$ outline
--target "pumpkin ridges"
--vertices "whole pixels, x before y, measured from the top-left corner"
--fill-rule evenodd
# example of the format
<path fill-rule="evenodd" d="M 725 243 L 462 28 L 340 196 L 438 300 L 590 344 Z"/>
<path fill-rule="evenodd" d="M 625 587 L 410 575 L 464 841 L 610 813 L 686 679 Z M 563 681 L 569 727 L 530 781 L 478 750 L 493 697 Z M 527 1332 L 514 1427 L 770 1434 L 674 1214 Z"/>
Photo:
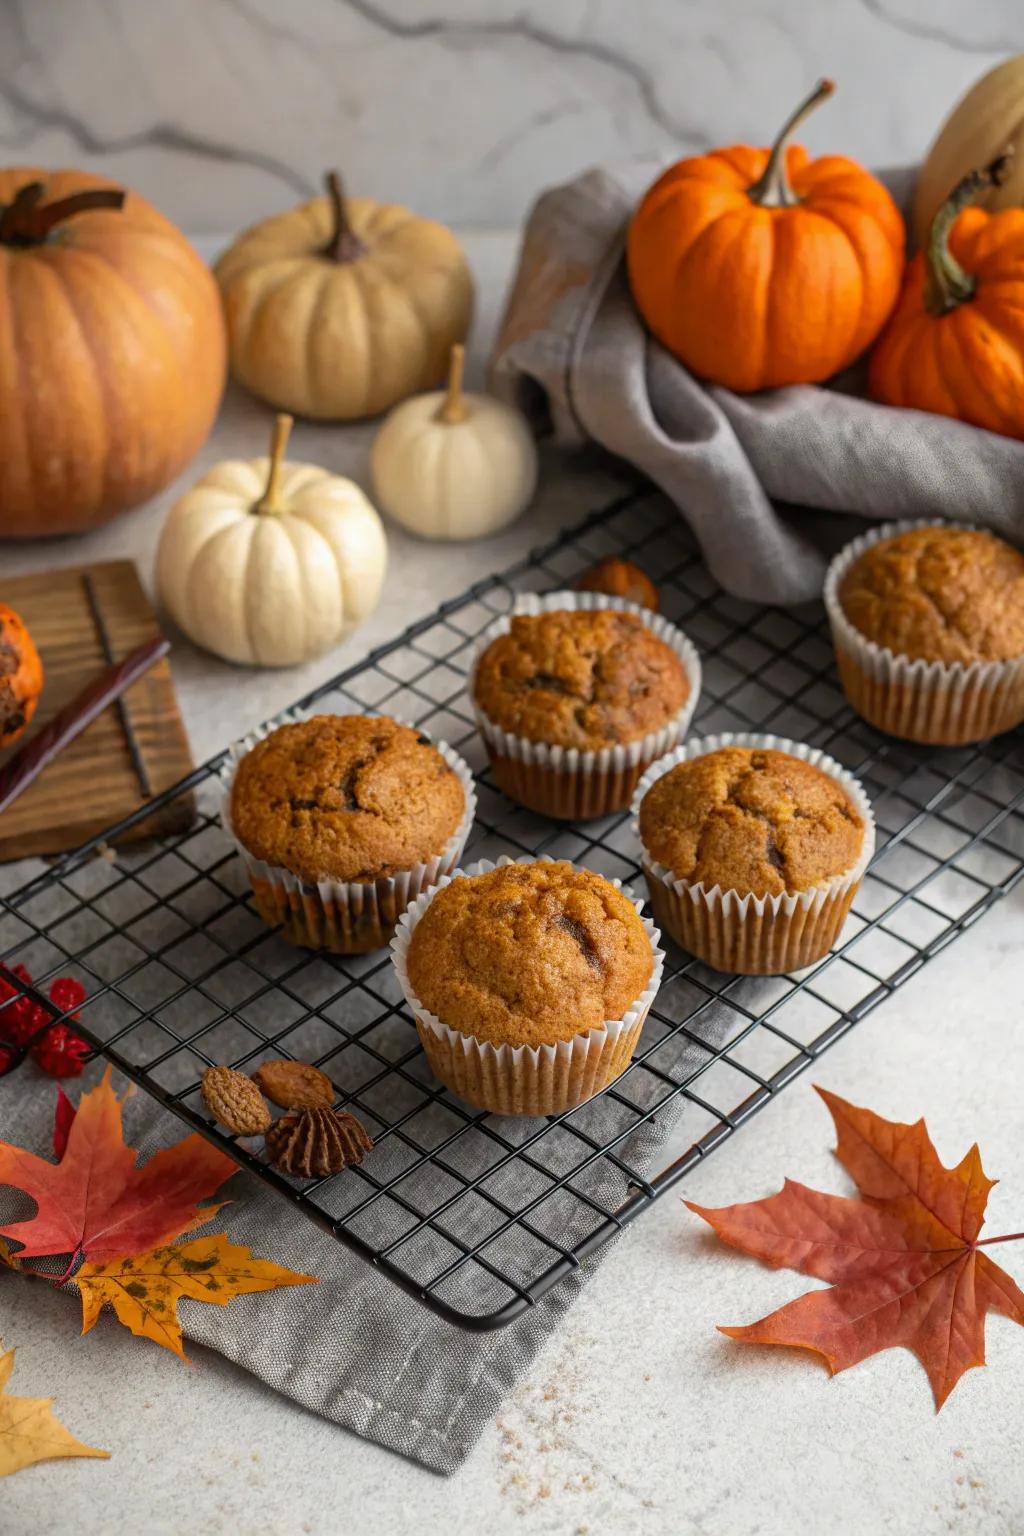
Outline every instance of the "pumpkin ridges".
<path fill-rule="evenodd" d="M 974 299 L 972 315 L 961 317 L 959 313 L 950 317 L 954 323 L 947 330 L 955 338 L 959 365 L 956 376 L 962 386 L 960 398 L 965 418 L 969 420 L 997 415 L 1001 424 L 995 430 L 1012 434 L 1024 432 L 1024 366 L 1019 339 L 1016 346 L 985 304 Z M 987 328 L 983 334 L 979 321 Z"/>
<path fill-rule="evenodd" d="M 826 377 L 837 368 L 852 359 L 864 319 L 865 297 L 862 269 L 851 240 L 830 220 L 819 215 L 816 207 L 798 230 L 791 219 L 776 219 L 776 273 L 771 284 L 772 301 L 767 365 L 763 371 L 769 386 L 789 381 L 795 371 L 803 372 L 811 382 Z M 814 281 L 815 272 L 827 270 L 827 280 Z M 812 235 L 819 241 L 817 251 L 808 252 Z M 857 291 L 856 305 L 850 297 L 854 287 Z M 794 322 L 794 312 L 800 312 L 800 325 Z"/>

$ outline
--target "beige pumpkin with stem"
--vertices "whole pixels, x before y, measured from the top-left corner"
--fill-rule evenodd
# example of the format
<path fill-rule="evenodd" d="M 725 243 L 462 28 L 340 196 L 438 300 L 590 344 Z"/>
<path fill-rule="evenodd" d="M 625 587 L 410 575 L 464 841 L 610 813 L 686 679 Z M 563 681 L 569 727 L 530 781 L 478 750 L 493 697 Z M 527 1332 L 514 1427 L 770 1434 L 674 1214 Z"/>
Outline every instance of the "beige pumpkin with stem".
<path fill-rule="evenodd" d="M 380 508 L 412 532 L 435 540 L 467 540 L 495 533 L 518 517 L 532 498 L 537 478 L 537 449 L 525 420 L 518 411 L 490 396 L 463 392 L 464 350 L 455 345 L 452 354 L 447 390 L 417 396 L 395 407 L 381 427 L 372 447 L 371 466 L 375 497 Z"/>
<path fill-rule="evenodd" d="M 955 106 L 940 129 L 922 165 L 914 192 L 912 212 L 912 232 L 916 246 L 924 249 L 936 213 L 962 179 L 979 166 L 987 165 L 1009 150 L 1014 154 L 1006 177 L 1000 185 L 989 187 L 978 205 L 990 211 L 1024 205 L 1024 53 L 1006 60 L 983 75 Z"/>
<path fill-rule="evenodd" d="M 227 316 L 231 371 L 237 380 L 256 395 L 281 409 L 314 419 L 343 420 L 379 414 L 398 401 L 442 381 L 451 344 L 465 339 L 472 315 L 473 284 L 464 253 L 452 232 L 439 223 L 419 218 L 406 209 L 363 198 L 346 199 L 336 173 L 327 176 L 328 195 L 261 222 L 242 234 L 215 265 Z"/>
<path fill-rule="evenodd" d="M 157 582 L 161 599 L 174 621 L 195 643 L 230 661 L 261 666 L 286 666 L 306 661 L 329 649 L 372 613 L 378 602 L 386 568 L 386 538 L 376 511 L 356 483 L 310 464 L 284 462 L 284 454 L 293 421 L 284 415 L 277 417 L 270 459 L 220 462 L 174 505 L 163 528 L 157 559 Z"/>

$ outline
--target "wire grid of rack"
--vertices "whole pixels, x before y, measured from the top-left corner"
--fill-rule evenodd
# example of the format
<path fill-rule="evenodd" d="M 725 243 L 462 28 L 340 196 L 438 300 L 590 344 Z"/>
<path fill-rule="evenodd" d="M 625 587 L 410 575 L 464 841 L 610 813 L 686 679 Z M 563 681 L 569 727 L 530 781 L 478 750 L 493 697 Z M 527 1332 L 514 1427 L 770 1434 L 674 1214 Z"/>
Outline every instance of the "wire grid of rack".
<path fill-rule="evenodd" d="M 764 730 L 821 745 L 862 780 L 875 805 L 880 845 L 835 953 L 800 975 L 754 979 L 717 974 L 669 943 L 664 982 L 629 1071 L 602 1095 L 573 1112 L 538 1121 L 495 1118 L 466 1107 L 431 1079 L 386 952 L 357 958 L 315 954 L 290 947 L 255 915 L 244 874 L 217 821 L 217 776 L 223 753 L 167 795 L 195 795 L 196 816 L 188 832 L 119 852 L 114 863 L 95 855 L 98 839 L 44 872 L 0 905 L 0 957 L 7 968 L 22 962 L 36 979 L 28 992 L 58 1020 L 45 995 L 51 977 L 70 971 L 89 991 L 76 1026 L 102 1055 L 393 1281 L 454 1324 L 481 1330 L 509 1323 L 648 1207 L 1019 880 L 1024 870 L 1024 757 L 1020 732 L 965 750 L 918 749 L 883 737 L 851 713 L 840 693 L 823 613 L 752 606 L 724 594 L 701 563 L 675 510 L 654 492 L 631 492 L 506 573 L 486 579 L 300 702 L 301 709 L 391 713 L 451 742 L 468 758 L 478 776 L 479 816 L 464 862 L 501 853 L 563 856 L 643 889 L 628 815 L 586 824 L 552 823 L 507 801 L 490 781 L 464 690 L 475 638 L 519 591 L 566 587 L 595 560 L 612 553 L 635 559 L 657 579 L 664 614 L 685 628 L 703 655 L 704 685 L 694 731 Z M 316 1063 L 330 1075 L 342 1104 L 364 1121 L 376 1144 L 362 1165 L 330 1179 L 297 1182 L 270 1169 L 257 1142 L 234 1141 L 212 1123 L 197 1089 L 206 1066 L 223 1061 L 246 1070 L 281 1054 Z M 673 1131 L 687 1149 L 654 1172 L 657 1155 Z"/>

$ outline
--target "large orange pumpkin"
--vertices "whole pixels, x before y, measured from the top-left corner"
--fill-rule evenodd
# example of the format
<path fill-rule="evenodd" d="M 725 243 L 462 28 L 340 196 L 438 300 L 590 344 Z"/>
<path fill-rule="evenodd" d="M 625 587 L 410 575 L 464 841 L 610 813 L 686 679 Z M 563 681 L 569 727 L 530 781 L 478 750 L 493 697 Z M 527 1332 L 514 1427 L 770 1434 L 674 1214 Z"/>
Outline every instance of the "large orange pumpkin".
<path fill-rule="evenodd" d="M 44 677 L 42 664 L 29 630 L 17 613 L 5 604 L 0 603 L 0 749 L 10 745 L 24 732 L 33 717 L 43 686 Z"/>
<path fill-rule="evenodd" d="M 0 170 L 0 506 L 0 536 L 31 536 L 84 530 L 141 503 L 173 479 L 196 453 L 212 426 L 223 388 L 226 364 L 225 331 L 217 287 L 209 269 L 173 224 L 138 195 L 121 191 L 105 180 L 79 171 Z"/>
<path fill-rule="evenodd" d="M 936 214 L 925 249 L 912 259 L 898 304 L 872 355 L 869 376 L 871 392 L 881 402 L 950 416 L 1008 436 L 1024 438 L 1024 210 L 1015 208 L 991 213 L 971 205 L 974 200 L 1002 182 L 1011 167 L 1008 155 L 964 176 Z"/>
<path fill-rule="evenodd" d="M 626 248 L 630 283 L 637 306 L 654 336 L 697 375 L 740 392 L 822 381 L 855 360 L 874 341 L 897 297 L 904 260 L 905 232 L 901 215 L 886 188 L 853 160 L 833 155 L 811 161 L 803 148 L 787 142 L 803 118 L 834 91 L 831 81 L 823 81 L 789 119 L 770 150 L 738 145 L 677 162 L 650 188 L 631 221 Z"/>

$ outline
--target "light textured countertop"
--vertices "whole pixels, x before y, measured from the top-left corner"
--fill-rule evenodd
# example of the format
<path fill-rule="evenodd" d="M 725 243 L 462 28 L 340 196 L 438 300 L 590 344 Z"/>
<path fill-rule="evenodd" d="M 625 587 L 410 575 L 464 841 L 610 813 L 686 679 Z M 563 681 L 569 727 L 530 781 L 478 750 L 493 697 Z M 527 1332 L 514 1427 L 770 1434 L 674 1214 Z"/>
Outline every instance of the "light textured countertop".
<path fill-rule="evenodd" d="M 3 1483 L 0 1531 L 37 1531 L 71 1520 L 80 1536 L 128 1533 L 401 1533 L 441 1536 L 468 1524 L 499 1536 L 521 1531 L 573 1536 L 760 1536 L 835 1531 L 1018 1533 L 1024 1528 L 1024 1466 L 1019 1441 L 1024 1333 L 1000 1317 L 987 1323 L 988 1370 L 969 1373 L 937 1418 L 924 1373 L 908 1353 L 888 1352 L 833 1380 L 804 1352 L 744 1348 L 718 1335 L 714 1324 L 751 1321 L 815 1283 L 728 1252 L 670 1194 L 626 1234 L 454 1479 L 440 1479 L 328 1424 L 272 1393 L 217 1355 L 192 1346 L 192 1369 L 105 1319 L 80 1341 L 75 1298 L 1 1275 L 0 1332 L 19 1351 L 12 1389 L 20 1395 L 51 1395 L 71 1431 L 113 1452 L 110 1462 L 61 1462 L 28 1469 Z M 1002 1179 L 990 1199 L 989 1231 L 1017 1230 L 1024 1210 L 1024 1138 L 1020 1135 L 1024 956 L 1019 939 L 1024 889 L 1017 890 L 825 1055 L 815 1080 L 896 1120 L 924 1115 L 947 1164 L 979 1139 L 987 1172 Z M 538 504 L 496 541 L 466 546 L 427 546 L 391 531 L 391 572 L 379 613 L 342 650 L 304 669 L 275 673 L 240 672 L 177 643 L 174 670 L 197 761 L 485 573 L 500 568 L 613 494 L 620 484 L 609 468 L 550 454 Z M 831 1122 L 805 1076 L 687 1179 L 684 1194 L 711 1206 L 768 1194 L 788 1175 L 818 1188 L 849 1192 L 831 1152 Z M 156 536 L 172 491 L 141 513 L 85 540 L 3 549 L 4 572 L 132 554 L 148 581 Z M 220 457 L 262 453 L 269 413 L 234 395 L 191 476 Z M 291 451 L 364 480 L 370 430 L 297 427 Z M 480 235 L 467 241 L 483 297 L 476 335 L 485 346 L 514 250 L 513 237 Z M 998 1251 L 1010 1272 L 1024 1279 L 1024 1248 Z"/>

